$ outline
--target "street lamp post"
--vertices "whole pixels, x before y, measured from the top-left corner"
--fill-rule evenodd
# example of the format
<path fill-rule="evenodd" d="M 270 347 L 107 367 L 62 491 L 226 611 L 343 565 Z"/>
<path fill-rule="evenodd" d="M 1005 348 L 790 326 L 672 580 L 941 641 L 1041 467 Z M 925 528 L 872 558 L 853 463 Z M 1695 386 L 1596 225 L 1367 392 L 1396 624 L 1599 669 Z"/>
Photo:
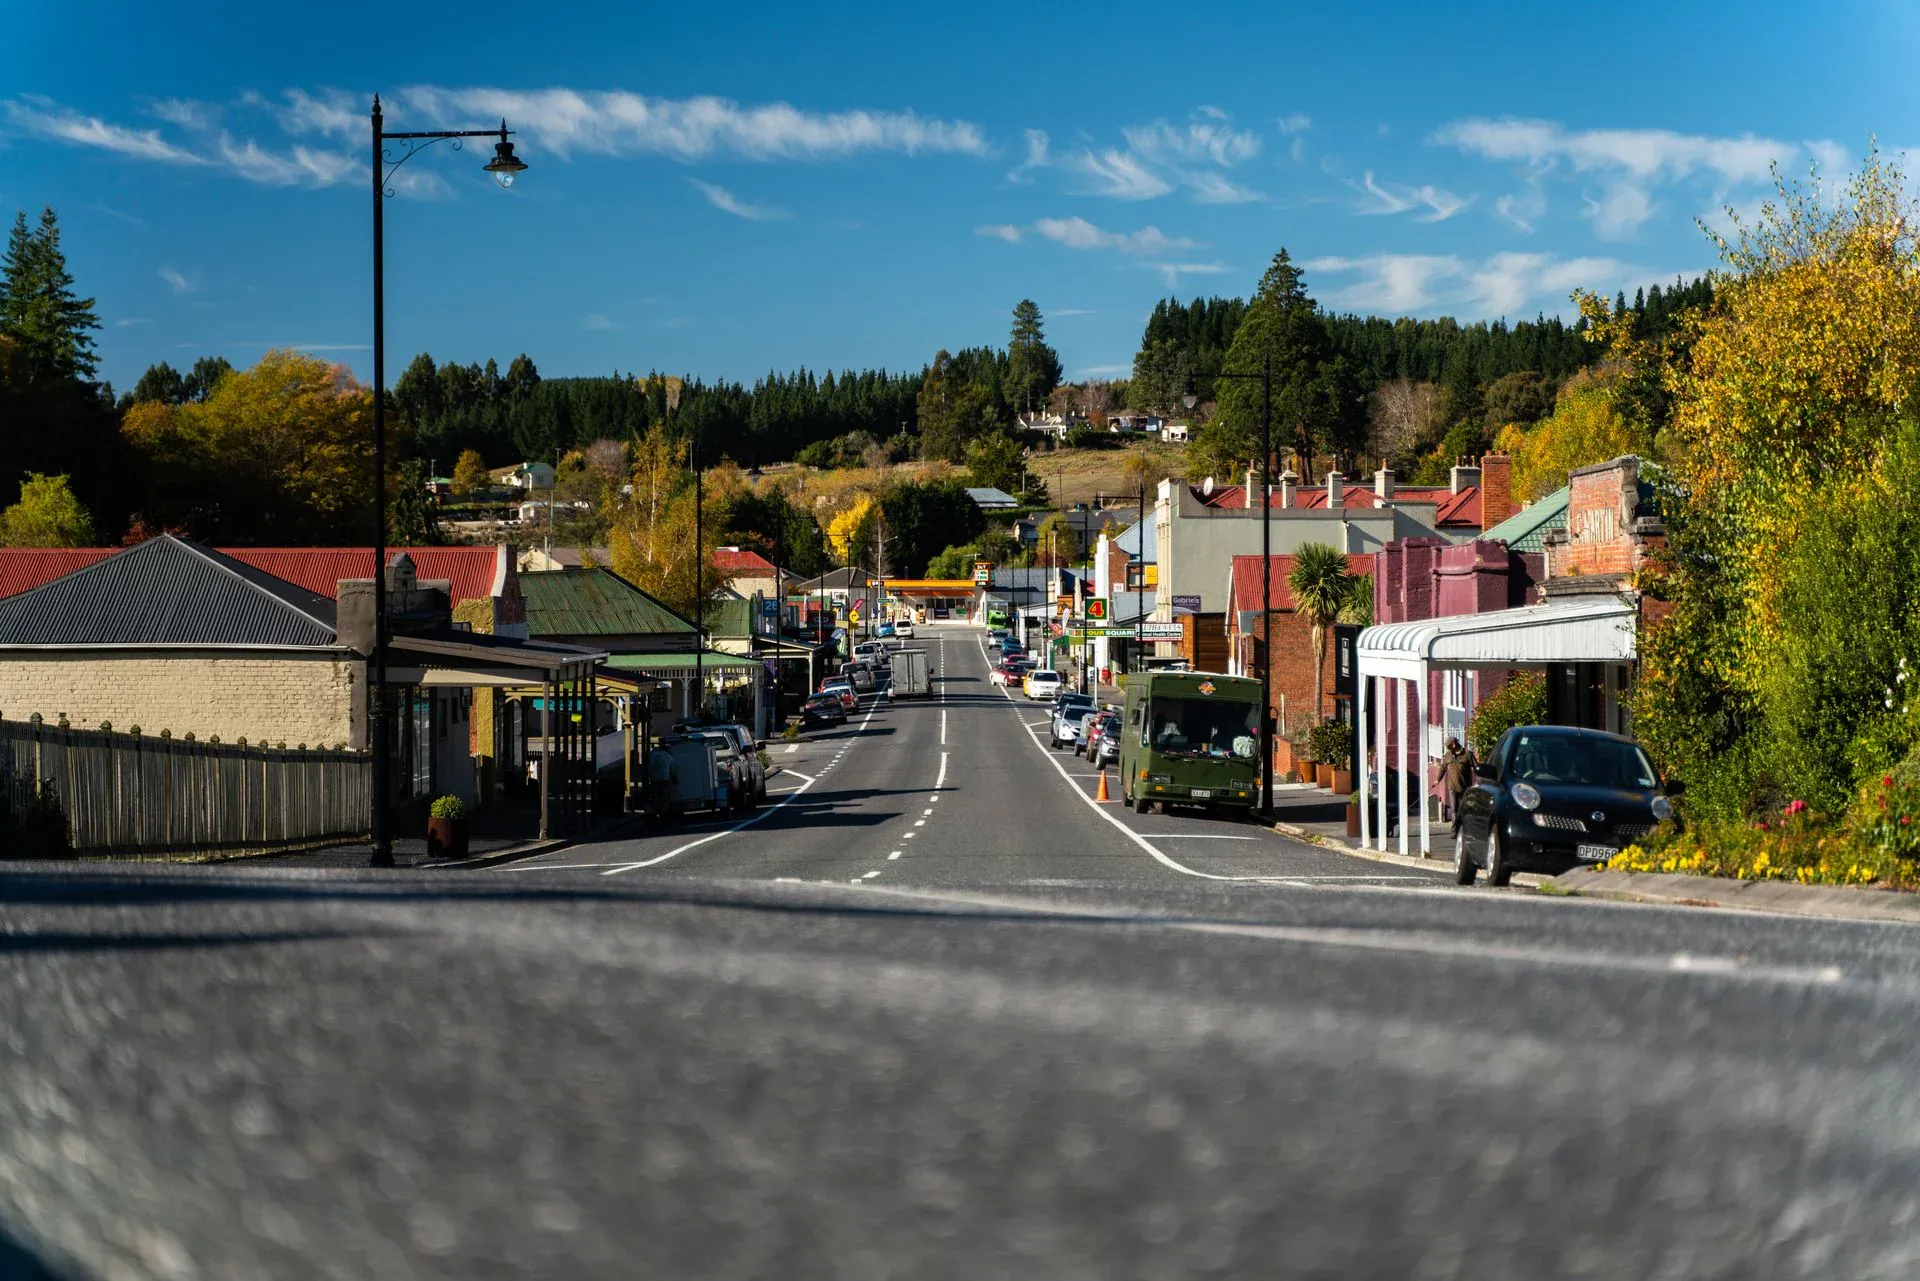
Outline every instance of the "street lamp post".
<path fill-rule="evenodd" d="M 388 820 L 391 729 L 385 707 L 386 549 L 384 335 L 384 200 L 394 193 L 388 182 L 402 164 L 429 145 L 451 139 L 458 150 L 466 138 L 497 138 L 494 157 L 483 167 L 505 188 L 511 187 L 516 175 L 528 167 L 515 156 L 504 118 L 498 130 L 385 132 L 381 104 L 376 94 L 371 109 L 371 165 L 373 181 L 373 387 L 374 574 L 372 651 L 368 687 L 368 728 L 372 755 L 370 760 L 372 865 L 393 866 L 392 840 Z M 407 144 L 397 157 L 384 144 L 397 141 Z"/>
<path fill-rule="evenodd" d="M 1259 677 L 1261 688 L 1261 724 L 1260 805 L 1263 812 L 1271 813 L 1273 806 L 1274 721 L 1271 682 L 1271 532 L 1270 469 L 1272 453 L 1270 436 L 1271 418 L 1271 358 L 1263 354 L 1260 373 L 1217 373 L 1215 379 L 1258 380 L 1262 387 L 1260 483 L 1262 550 L 1262 628 L 1259 649 Z M 1184 406 L 1190 410 L 1197 404 L 1197 397 L 1191 384 L 1182 398 Z"/>

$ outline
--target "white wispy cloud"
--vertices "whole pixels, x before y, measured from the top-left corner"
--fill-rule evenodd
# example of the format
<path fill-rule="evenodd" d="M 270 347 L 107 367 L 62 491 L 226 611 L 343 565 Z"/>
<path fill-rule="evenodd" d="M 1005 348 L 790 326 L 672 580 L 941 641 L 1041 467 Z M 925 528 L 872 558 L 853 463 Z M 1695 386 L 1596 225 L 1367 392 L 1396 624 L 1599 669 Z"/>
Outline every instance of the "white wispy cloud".
<path fill-rule="evenodd" d="M 338 90 L 324 90 L 315 95 L 297 88 L 284 91 L 281 103 L 273 111 L 286 133 L 300 135 L 313 134 L 353 141 L 368 135 L 370 104 Z"/>
<path fill-rule="evenodd" d="M 1179 127 L 1160 119 L 1146 125 L 1125 127 L 1122 133 L 1132 151 L 1146 161 L 1164 163 L 1208 163 L 1222 167 L 1231 167 L 1251 159 L 1259 153 L 1261 141 L 1257 133 L 1233 129 L 1216 118 Z"/>
<path fill-rule="evenodd" d="M 1095 183 L 1090 193 L 1117 199 L 1133 201 L 1155 198 L 1173 191 L 1172 185 L 1130 152 L 1110 148 L 1097 153 L 1090 150 L 1078 153 L 1070 163 L 1075 170 Z"/>
<path fill-rule="evenodd" d="M 237 141 L 223 130 L 217 141 L 216 152 L 225 165 L 241 176 L 258 183 L 285 186 L 303 185 L 329 186 L 362 173 L 359 165 L 344 153 L 310 148 L 298 144 L 287 153 L 279 153 L 262 147 L 252 139 Z"/>
<path fill-rule="evenodd" d="M 782 220 L 792 216 L 787 212 L 771 206 L 753 204 L 742 200 L 726 189 L 715 184 L 695 179 L 689 180 L 713 206 L 741 218 L 756 221 Z"/>
<path fill-rule="evenodd" d="M 1049 319 L 1065 317 L 1072 317 L 1093 315 L 1098 313 L 1093 309 L 1077 308 L 1048 309 L 1045 314 Z"/>
<path fill-rule="evenodd" d="M 1651 272 L 1610 257 L 1557 258 L 1546 254 L 1509 252 L 1474 261 L 1451 255 L 1380 254 L 1358 257 L 1326 257 L 1304 262 L 1305 271 L 1343 278 L 1348 282 L 1314 290 L 1328 304 L 1353 310 L 1392 313 L 1418 313 L 1449 309 L 1482 316 L 1505 315 L 1532 309 L 1566 310 L 1568 296 L 1577 286 L 1606 290 L 1634 281 L 1663 278 L 1663 273 Z"/>
<path fill-rule="evenodd" d="M 184 274 L 171 267 L 162 267 L 158 272 L 159 277 L 170 286 L 175 294 L 186 294 L 192 292 L 194 287 Z"/>
<path fill-rule="evenodd" d="M 164 139 L 157 130 L 128 128 L 85 115 L 38 96 L 27 96 L 0 103 L 7 127 L 14 132 L 151 161 L 187 165 L 208 164 L 206 158 Z"/>
<path fill-rule="evenodd" d="M 1797 144 L 1750 134 L 1733 137 L 1687 134 L 1665 129 L 1609 129 L 1570 131 L 1555 121 L 1512 118 L 1472 118 L 1448 124 L 1434 135 L 1435 141 L 1490 160 L 1523 162 L 1538 169 L 1565 163 L 1578 172 L 1613 171 L 1638 181 L 1684 178 L 1697 172 L 1709 172 L 1730 183 L 1766 182 L 1772 162 L 1790 163 L 1800 151 Z"/>
<path fill-rule="evenodd" d="M 1198 242 L 1186 238 L 1169 236 L 1150 225 L 1133 232 L 1117 232 L 1104 229 L 1078 216 L 1063 218 L 1042 218 L 1027 228 L 1003 223 L 977 226 L 974 234 L 1016 243 L 1031 235 L 1077 250 L 1103 250 L 1129 254 L 1172 254 L 1200 247 Z"/>
<path fill-rule="evenodd" d="M 114 320 L 115 327 L 129 327 L 143 325 L 151 323 L 150 318 L 142 317 L 128 317 Z"/>
<path fill-rule="evenodd" d="M 838 158 L 862 152 L 953 153 L 985 157 L 992 149 L 979 127 L 969 122 L 922 117 L 910 111 L 811 112 L 784 102 L 748 106 L 722 97 L 656 98 L 626 91 L 585 91 L 563 88 L 519 90 L 484 87 L 418 86 L 402 90 L 395 98 L 410 113 L 430 122 L 502 118 L 548 153 L 565 157 L 577 152 L 618 155 L 657 154 L 688 162 L 725 154 L 754 160 Z"/>
<path fill-rule="evenodd" d="M 1024 132 L 1026 150 L 1025 157 L 1021 163 L 1007 173 L 1007 179 L 1011 182 L 1023 184 L 1032 181 L 1028 176 L 1033 170 L 1046 167 L 1049 162 L 1049 135 L 1040 129 L 1029 129 Z"/>
<path fill-rule="evenodd" d="M 1088 378 L 1103 378 L 1132 373 L 1132 364 L 1108 364 L 1106 365 L 1093 365 L 1080 367 L 1074 371 L 1074 379 L 1078 381 Z"/>
<path fill-rule="evenodd" d="M 1628 182 L 1616 182 L 1605 187 L 1599 197 L 1583 195 L 1586 216 L 1593 224 L 1596 235 L 1605 240 L 1622 240 L 1628 238 L 1653 215 L 1657 207 L 1645 185 Z"/>
<path fill-rule="evenodd" d="M 1161 273 L 1168 289 L 1177 288 L 1180 277 L 1184 275 L 1218 275 L 1227 273 L 1230 269 L 1224 262 L 1157 262 L 1145 265 Z"/>
<path fill-rule="evenodd" d="M 1211 204 L 1244 203 L 1256 201 L 1264 198 L 1260 192 L 1238 185 L 1217 172 L 1184 170 L 1179 175 L 1189 188 L 1196 203 Z"/>
<path fill-rule="evenodd" d="M 1295 112 L 1276 120 L 1277 127 L 1284 134 L 1296 134 L 1311 129 L 1311 119 L 1304 113 Z"/>
<path fill-rule="evenodd" d="M 1538 184 L 1530 184 L 1523 192 L 1503 194 L 1494 203 L 1494 210 L 1497 215 L 1521 231 L 1530 234 L 1535 230 L 1534 220 L 1542 216 L 1546 210 L 1546 199 Z"/>
<path fill-rule="evenodd" d="M 612 331 L 621 327 L 604 314 L 592 313 L 583 317 L 581 326 L 583 330 L 598 332 Z"/>
<path fill-rule="evenodd" d="M 193 131 L 204 131 L 212 128 L 218 119 L 219 109 L 207 103 L 179 98 L 164 98 L 151 102 L 149 110 L 157 117 L 181 128 Z"/>
<path fill-rule="evenodd" d="M 1474 197 L 1460 197 L 1445 189 L 1429 184 L 1414 187 L 1379 184 L 1370 170 L 1364 174 L 1363 183 L 1355 186 L 1363 195 L 1355 210 L 1364 215 L 1393 215 L 1424 208 L 1427 212 L 1419 216 L 1421 221 L 1438 222 L 1452 217 L 1473 203 Z"/>

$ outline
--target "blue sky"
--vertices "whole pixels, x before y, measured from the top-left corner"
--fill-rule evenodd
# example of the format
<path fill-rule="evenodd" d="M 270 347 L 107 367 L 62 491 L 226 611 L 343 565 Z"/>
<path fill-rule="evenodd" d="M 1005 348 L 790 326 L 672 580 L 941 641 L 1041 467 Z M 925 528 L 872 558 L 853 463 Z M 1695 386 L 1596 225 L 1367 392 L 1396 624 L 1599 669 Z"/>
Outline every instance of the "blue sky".
<path fill-rule="evenodd" d="M 409 162 L 387 207 L 389 378 L 418 350 L 464 361 L 527 351 L 546 375 L 656 369 L 748 380 L 772 367 L 919 367 L 939 348 L 1004 341 L 1013 303 L 1035 298 L 1071 377 L 1123 374 L 1157 297 L 1249 293 L 1277 247 L 1307 265 L 1309 290 L 1330 307 L 1391 314 L 1525 317 L 1564 309 L 1573 286 L 1632 287 L 1711 266 L 1712 249 L 1692 220 L 1764 196 L 1768 160 L 1843 173 L 1875 135 L 1888 150 L 1914 140 L 1916 11 L 1890 3 L 1785 4 L 1175 6 L 1135 4 L 938 7 L 391 5 L 132 4 L 7 6 L 9 36 L 0 46 L 0 210 L 57 208 L 72 270 L 100 305 L 102 373 L 123 389 L 151 362 L 217 353 L 245 366 L 271 345 L 296 345 L 370 371 L 368 100 L 382 93 L 391 129 L 482 127 L 505 115 L 530 170 L 505 194 L 478 170 L 490 149 L 432 150 Z"/>

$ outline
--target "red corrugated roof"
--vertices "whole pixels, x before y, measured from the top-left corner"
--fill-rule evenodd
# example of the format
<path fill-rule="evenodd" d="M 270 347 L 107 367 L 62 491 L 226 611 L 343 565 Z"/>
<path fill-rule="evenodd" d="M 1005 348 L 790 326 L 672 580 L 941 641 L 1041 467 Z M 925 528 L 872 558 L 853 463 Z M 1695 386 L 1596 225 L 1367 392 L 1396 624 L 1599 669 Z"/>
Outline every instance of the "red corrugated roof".
<path fill-rule="evenodd" d="M 1228 604 L 1229 619 L 1236 610 L 1259 610 L 1261 604 L 1260 555 L 1235 555 L 1232 561 L 1232 573 Z M 1271 603 L 1276 612 L 1294 610 L 1294 601 L 1286 580 L 1294 560 L 1293 555 L 1274 555 L 1269 560 Z M 1374 558 L 1372 553 L 1349 553 L 1347 559 L 1349 572 L 1357 576 L 1373 573 Z"/>
<path fill-rule="evenodd" d="M 734 574 L 744 574 L 758 571 L 767 574 L 774 574 L 775 565 L 759 553 L 749 549 L 733 548 L 717 548 L 713 554 L 713 565 L 721 571 Z"/>
<path fill-rule="evenodd" d="M 1398 486 L 1393 500 L 1405 502 L 1434 502 L 1437 507 L 1437 525 L 1443 528 L 1481 528 L 1480 488 L 1470 485 L 1456 493 L 1446 486 Z M 1245 486 L 1229 485 L 1216 488 L 1211 495 L 1195 494 L 1206 506 L 1217 509 L 1243 509 L 1247 504 Z M 1326 487 L 1299 487 L 1295 494 L 1295 508 L 1305 510 L 1325 509 L 1327 500 Z M 1370 486 L 1350 485 L 1345 488 L 1343 502 L 1344 507 L 1373 509 L 1376 495 Z M 1281 498 L 1277 485 L 1270 496 L 1270 506 L 1279 508 Z"/>
<path fill-rule="evenodd" d="M 371 578 L 374 564 L 372 548 L 217 548 L 222 553 L 280 579 L 329 598 L 336 598 L 339 579 Z M 420 580 L 450 580 L 453 602 L 490 597 L 498 553 L 494 546 L 391 549 L 406 551 L 413 561 Z M 80 549 L 0 549 L 0 598 L 30 590 L 109 556 L 121 548 L 88 548 Z"/>

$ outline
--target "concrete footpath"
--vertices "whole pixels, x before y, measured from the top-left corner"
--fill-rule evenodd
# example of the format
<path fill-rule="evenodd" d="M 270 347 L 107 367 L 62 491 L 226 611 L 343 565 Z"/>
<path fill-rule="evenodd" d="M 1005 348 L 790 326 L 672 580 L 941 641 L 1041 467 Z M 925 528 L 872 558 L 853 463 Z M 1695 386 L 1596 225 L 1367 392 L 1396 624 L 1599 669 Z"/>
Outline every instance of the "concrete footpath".
<path fill-rule="evenodd" d="M 1719 908 L 1816 917 L 1920 923 L 1920 895 L 1856 887 L 1809 885 L 1778 881 L 1748 881 L 1684 874 L 1609 872 L 1584 867 L 1547 880 L 1542 888 L 1551 893 L 1640 903 Z"/>

